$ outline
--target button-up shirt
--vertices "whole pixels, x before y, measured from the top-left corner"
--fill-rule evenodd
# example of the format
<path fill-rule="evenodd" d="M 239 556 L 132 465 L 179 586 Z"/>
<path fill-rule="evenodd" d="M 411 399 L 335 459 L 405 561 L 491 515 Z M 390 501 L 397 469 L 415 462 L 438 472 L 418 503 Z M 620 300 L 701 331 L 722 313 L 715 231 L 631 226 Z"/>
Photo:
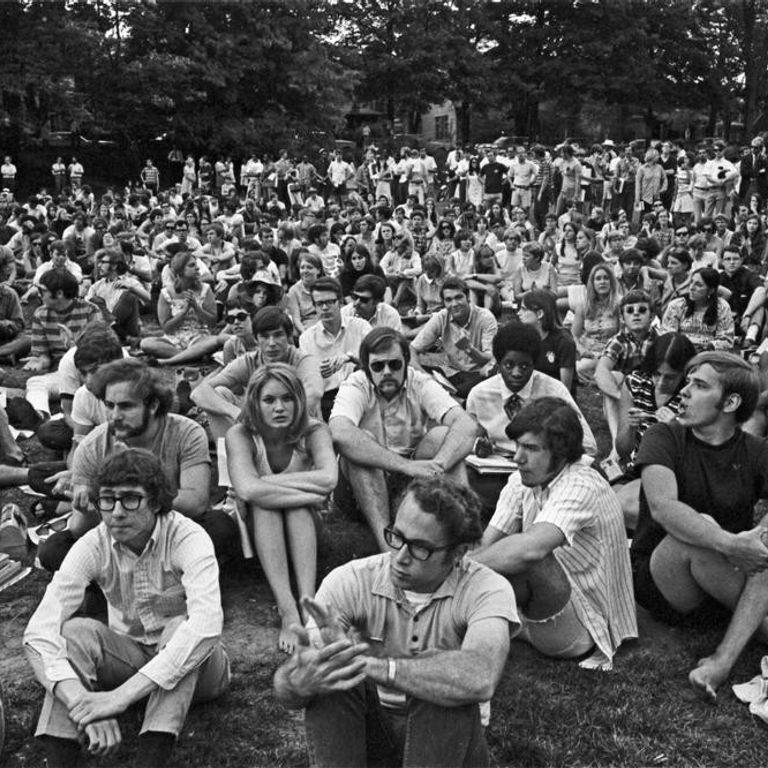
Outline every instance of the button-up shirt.
<path fill-rule="evenodd" d="M 218 567 L 211 539 L 198 524 L 174 511 L 157 518 L 150 540 L 140 554 L 113 540 L 103 523 L 77 540 L 54 576 L 24 633 L 24 645 L 40 655 L 46 677 L 45 687 L 52 693 L 57 682 L 79 678 L 67 657 L 66 642 L 61 634 L 62 625 L 77 612 L 90 582 L 97 582 L 108 602 L 108 622 L 111 629 L 144 645 L 156 646 L 169 619 L 179 616 L 186 617 L 169 642 L 138 671 L 165 690 L 170 690 L 207 658 L 220 638 L 223 620 L 218 579 Z"/>
<path fill-rule="evenodd" d="M 527 487 L 522 484 L 519 473 L 513 473 L 500 495 L 490 526 L 506 535 L 527 532 L 532 526 L 543 522 L 558 527 L 565 539 L 564 544 L 554 550 L 554 555 L 564 571 L 571 586 L 573 603 L 578 618 L 590 634 L 599 651 L 598 659 L 604 668 L 611 668 L 614 653 L 623 640 L 638 636 L 631 570 L 621 507 L 616 496 L 605 479 L 585 463 L 576 462 L 568 465 L 545 486 Z"/>
<path fill-rule="evenodd" d="M 313 355 L 321 361 L 341 355 L 348 354 L 358 359 L 361 342 L 371 330 L 370 324 L 366 321 L 356 317 L 346 317 L 342 315 L 340 328 L 338 334 L 332 335 L 326 329 L 321 321 L 304 331 L 299 338 L 299 347 L 308 354 Z M 329 377 L 324 379 L 324 391 L 327 392 L 338 388 L 342 382 L 351 374 L 355 366 L 353 362 L 346 362 L 335 372 Z"/>
<path fill-rule="evenodd" d="M 460 407 L 440 385 L 429 375 L 408 367 L 405 385 L 391 401 L 381 397 L 364 371 L 356 371 L 340 386 L 329 420 L 339 417 L 346 417 L 356 426 L 370 433 L 378 442 L 389 450 L 404 456 L 411 456 L 418 443 L 432 424 L 440 424 L 447 413 L 454 407 Z"/>
<path fill-rule="evenodd" d="M 507 437 L 505 430 L 510 421 L 504 407 L 508 400 L 515 395 L 519 397 L 519 406 L 523 407 L 532 401 L 544 397 L 555 397 L 563 400 L 575 410 L 578 415 L 584 433 L 583 442 L 584 452 L 593 457 L 597 454 L 597 446 L 593 434 L 583 415 L 568 390 L 562 382 L 538 371 L 534 371 L 526 384 L 515 394 L 507 388 L 500 373 L 495 375 L 473 387 L 468 394 L 466 405 L 467 412 L 485 429 L 489 437 L 500 453 L 513 454 L 516 450 L 516 442 Z"/>
<path fill-rule="evenodd" d="M 458 371 L 479 371 L 486 372 L 492 367 L 492 361 L 485 363 L 478 363 L 464 350 L 456 346 L 456 342 L 463 338 L 468 338 L 471 345 L 483 353 L 490 354 L 492 350 L 492 341 L 498 329 L 498 324 L 492 313 L 487 309 L 471 306 L 468 319 L 464 325 L 460 325 L 453 321 L 447 309 L 440 310 L 429 319 L 412 343 L 413 349 L 417 352 L 427 352 L 440 339 L 449 365 L 446 372 L 451 375 Z"/>
<path fill-rule="evenodd" d="M 373 327 L 387 326 L 401 332 L 402 330 L 402 321 L 399 312 L 392 306 L 383 302 L 378 302 L 373 316 L 369 319 L 363 318 L 358 314 L 354 304 L 347 304 L 341 309 L 342 317 L 349 318 L 356 317 L 365 320 Z"/>

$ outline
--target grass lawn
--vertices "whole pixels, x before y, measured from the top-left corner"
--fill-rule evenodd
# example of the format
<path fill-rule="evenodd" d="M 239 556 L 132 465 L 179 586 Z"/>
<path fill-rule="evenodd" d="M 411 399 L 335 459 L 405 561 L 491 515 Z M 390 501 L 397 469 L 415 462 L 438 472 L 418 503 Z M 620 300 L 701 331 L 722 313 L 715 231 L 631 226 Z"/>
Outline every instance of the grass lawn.
<path fill-rule="evenodd" d="M 640 613 L 641 638 L 620 650 L 613 673 L 586 672 L 572 663 L 547 660 L 520 642 L 513 642 L 505 674 L 495 696 L 488 737 L 495 766 L 732 766 L 738 768 L 765 766 L 765 733 L 725 686 L 716 707 L 694 698 L 687 684 L 687 673 L 697 659 L 713 650 L 723 629 L 665 628 Z M 174 757 L 165 768 L 307 766 L 300 713 L 286 711 L 273 701 L 270 677 L 283 657 L 275 650 L 278 624 L 270 594 L 257 565 L 250 563 L 221 577 L 225 610 L 225 639 L 234 672 L 231 690 L 218 701 L 192 710 Z M 47 575 L 37 572 L 25 581 L 0 595 L 0 677 L 8 704 L 8 734 L 0 764 L 8 768 L 37 768 L 44 764 L 41 751 L 32 736 L 43 695 L 24 660 L 20 645 L 21 632 L 48 582 Z M 320 575 L 352 556 L 368 554 L 371 542 L 361 525 L 332 515 L 324 524 L 320 540 Z M 131 712 L 120 720 L 127 746 L 113 759 L 88 761 L 91 766 L 129 767 L 139 723 L 139 711 Z M 757 674 L 764 647 L 751 643 L 734 673 L 733 682 L 742 682 Z M 603 424 L 596 393 L 582 390 L 579 400 L 591 425 Z M 603 453 L 607 448 L 607 431 L 600 425 L 595 433 Z M 3 491 L 2 500 L 24 501 L 16 490 Z"/>

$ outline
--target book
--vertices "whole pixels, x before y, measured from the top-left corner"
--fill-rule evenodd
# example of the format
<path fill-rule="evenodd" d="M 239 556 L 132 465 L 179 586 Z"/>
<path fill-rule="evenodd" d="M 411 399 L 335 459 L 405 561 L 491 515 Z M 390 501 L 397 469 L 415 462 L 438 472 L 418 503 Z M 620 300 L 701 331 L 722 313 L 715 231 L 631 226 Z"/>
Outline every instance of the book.
<path fill-rule="evenodd" d="M 465 459 L 466 464 L 470 466 L 481 475 L 486 474 L 510 474 L 517 469 L 517 464 L 510 458 L 498 455 L 493 455 L 483 458 L 470 454 Z"/>

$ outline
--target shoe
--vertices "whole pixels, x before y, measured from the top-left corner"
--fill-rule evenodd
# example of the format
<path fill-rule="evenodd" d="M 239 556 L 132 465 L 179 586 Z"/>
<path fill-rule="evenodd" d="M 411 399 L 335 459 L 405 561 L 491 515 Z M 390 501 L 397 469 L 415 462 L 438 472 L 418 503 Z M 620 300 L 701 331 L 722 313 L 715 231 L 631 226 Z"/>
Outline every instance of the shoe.
<path fill-rule="evenodd" d="M 18 505 L 10 503 L 3 506 L 0 512 L 0 551 L 15 559 L 22 559 L 27 554 L 27 524 Z"/>

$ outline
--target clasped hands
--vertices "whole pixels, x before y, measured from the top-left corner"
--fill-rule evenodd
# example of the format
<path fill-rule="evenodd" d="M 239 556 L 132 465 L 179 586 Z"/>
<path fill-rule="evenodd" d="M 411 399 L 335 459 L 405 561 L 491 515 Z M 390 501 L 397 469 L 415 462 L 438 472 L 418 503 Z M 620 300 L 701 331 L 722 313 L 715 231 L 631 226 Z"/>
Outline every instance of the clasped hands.
<path fill-rule="evenodd" d="M 116 717 L 123 712 L 126 708 L 114 691 L 100 692 L 85 691 L 74 699 L 68 707 L 69 717 L 77 726 L 83 737 L 88 739 L 88 751 L 96 755 L 103 756 L 113 753 L 122 742 L 122 735 Z"/>
<path fill-rule="evenodd" d="M 364 682 L 367 676 L 366 669 L 370 656 L 368 656 L 369 646 L 355 629 L 345 630 L 334 613 L 329 609 L 325 608 L 312 598 L 305 597 L 300 601 L 304 613 L 315 621 L 323 643 L 317 648 L 311 644 L 307 628 L 297 625 L 292 626 L 297 638 L 297 643 L 291 662 L 288 677 L 294 692 L 303 699 L 333 692 L 349 690 Z"/>

